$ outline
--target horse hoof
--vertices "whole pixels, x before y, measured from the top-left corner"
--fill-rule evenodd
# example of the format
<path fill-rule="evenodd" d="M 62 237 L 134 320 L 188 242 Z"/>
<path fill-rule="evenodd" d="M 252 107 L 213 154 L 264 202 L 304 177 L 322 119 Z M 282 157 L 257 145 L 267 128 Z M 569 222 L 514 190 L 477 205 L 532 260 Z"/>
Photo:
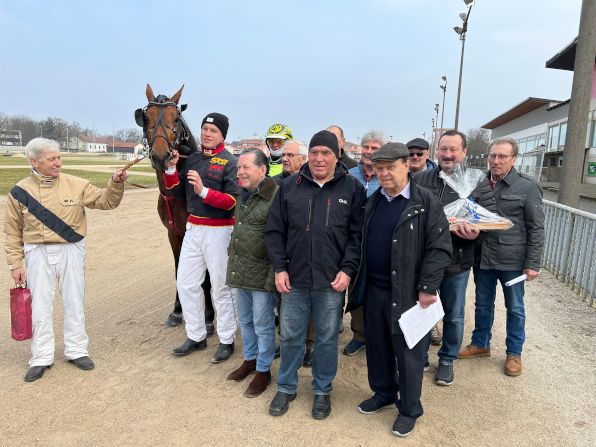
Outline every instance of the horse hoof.
<path fill-rule="evenodd" d="M 213 336 L 215 332 L 215 328 L 213 322 L 206 322 L 207 339 L 208 338 Z"/>
<path fill-rule="evenodd" d="M 182 322 L 182 314 L 172 312 L 169 316 L 167 320 L 164 325 L 166 327 L 175 327 L 179 326 Z"/>

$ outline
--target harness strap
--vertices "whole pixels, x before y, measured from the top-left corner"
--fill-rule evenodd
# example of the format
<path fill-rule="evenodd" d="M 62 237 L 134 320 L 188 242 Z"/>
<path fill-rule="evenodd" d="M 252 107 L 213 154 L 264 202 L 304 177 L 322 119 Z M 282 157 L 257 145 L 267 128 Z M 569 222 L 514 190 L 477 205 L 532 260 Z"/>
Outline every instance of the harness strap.
<path fill-rule="evenodd" d="M 170 201 L 174 199 L 173 197 L 167 197 L 162 193 L 160 192 L 161 197 L 165 200 L 167 206 L 169 218 L 169 223 L 174 232 L 181 237 L 184 237 L 184 235 L 180 234 L 175 228 L 172 214 L 169 202 Z"/>

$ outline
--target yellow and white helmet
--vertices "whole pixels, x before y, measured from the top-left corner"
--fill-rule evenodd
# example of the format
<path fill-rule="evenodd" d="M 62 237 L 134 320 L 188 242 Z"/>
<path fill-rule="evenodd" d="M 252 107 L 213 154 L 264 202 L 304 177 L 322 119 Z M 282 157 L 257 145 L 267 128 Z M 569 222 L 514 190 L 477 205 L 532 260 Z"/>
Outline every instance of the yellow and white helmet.
<path fill-rule="evenodd" d="M 286 143 L 293 140 L 293 136 L 292 132 L 290 128 L 284 124 L 273 124 L 268 130 L 265 138 L 267 146 L 269 147 L 269 139 L 279 139 L 286 140 Z"/>

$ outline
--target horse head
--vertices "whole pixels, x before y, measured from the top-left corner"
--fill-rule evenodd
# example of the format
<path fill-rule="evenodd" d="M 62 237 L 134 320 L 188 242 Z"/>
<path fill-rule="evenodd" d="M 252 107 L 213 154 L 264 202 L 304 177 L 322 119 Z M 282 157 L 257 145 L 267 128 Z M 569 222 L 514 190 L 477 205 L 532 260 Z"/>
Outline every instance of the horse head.
<path fill-rule="evenodd" d="M 178 105 L 184 86 L 170 98 L 162 94 L 155 97 L 149 83 L 146 90 L 148 105 L 135 111 L 135 119 L 137 124 L 143 128 L 143 137 L 149 149 L 149 159 L 154 169 L 165 171 L 173 155 L 173 150 L 178 150 L 181 138 L 188 138 L 186 134 L 188 130 L 180 113 L 186 109 L 186 104 Z"/>

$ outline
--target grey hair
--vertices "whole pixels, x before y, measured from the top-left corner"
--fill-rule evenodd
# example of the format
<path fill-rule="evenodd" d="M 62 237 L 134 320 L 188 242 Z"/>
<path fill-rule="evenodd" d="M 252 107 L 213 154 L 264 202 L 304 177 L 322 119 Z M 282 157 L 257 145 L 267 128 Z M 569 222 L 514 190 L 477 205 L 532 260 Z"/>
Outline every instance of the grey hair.
<path fill-rule="evenodd" d="M 518 157 L 519 147 L 517 142 L 515 139 L 508 137 L 503 137 L 501 138 L 497 138 L 490 142 L 489 146 L 488 147 L 488 152 L 490 152 L 490 150 L 494 145 L 503 144 L 510 144 L 512 147 L 512 152 L 514 157 Z"/>
<path fill-rule="evenodd" d="M 48 139 L 42 138 L 34 138 L 29 142 L 25 148 L 25 154 L 28 160 L 32 158 L 38 161 L 41 159 L 42 152 L 45 150 L 49 152 L 60 152 L 60 145 L 56 141 Z"/>
<path fill-rule="evenodd" d="M 380 130 L 372 129 L 364 134 L 361 139 L 361 146 L 370 141 L 375 141 L 380 142 L 382 146 L 389 142 L 389 139 L 386 133 Z"/>
<path fill-rule="evenodd" d="M 308 146 L 305 142 L 296 140 L 293 142 L 296 142 L 298 145 L 298 154 L 301 155 L 308 156 L 309 150 Z"/>
<path fill-rule="evenodd" d="M 241 155 L 251 154 L 255 154 L 254 161 L 255 165 L 259 168 L 266 165 L 266 176 L 270 175 L 269 174 L 270 167 L 269 163 L 269 159 L 262 150 L 257 148 L 248 149 L 243 151 Z"/>

